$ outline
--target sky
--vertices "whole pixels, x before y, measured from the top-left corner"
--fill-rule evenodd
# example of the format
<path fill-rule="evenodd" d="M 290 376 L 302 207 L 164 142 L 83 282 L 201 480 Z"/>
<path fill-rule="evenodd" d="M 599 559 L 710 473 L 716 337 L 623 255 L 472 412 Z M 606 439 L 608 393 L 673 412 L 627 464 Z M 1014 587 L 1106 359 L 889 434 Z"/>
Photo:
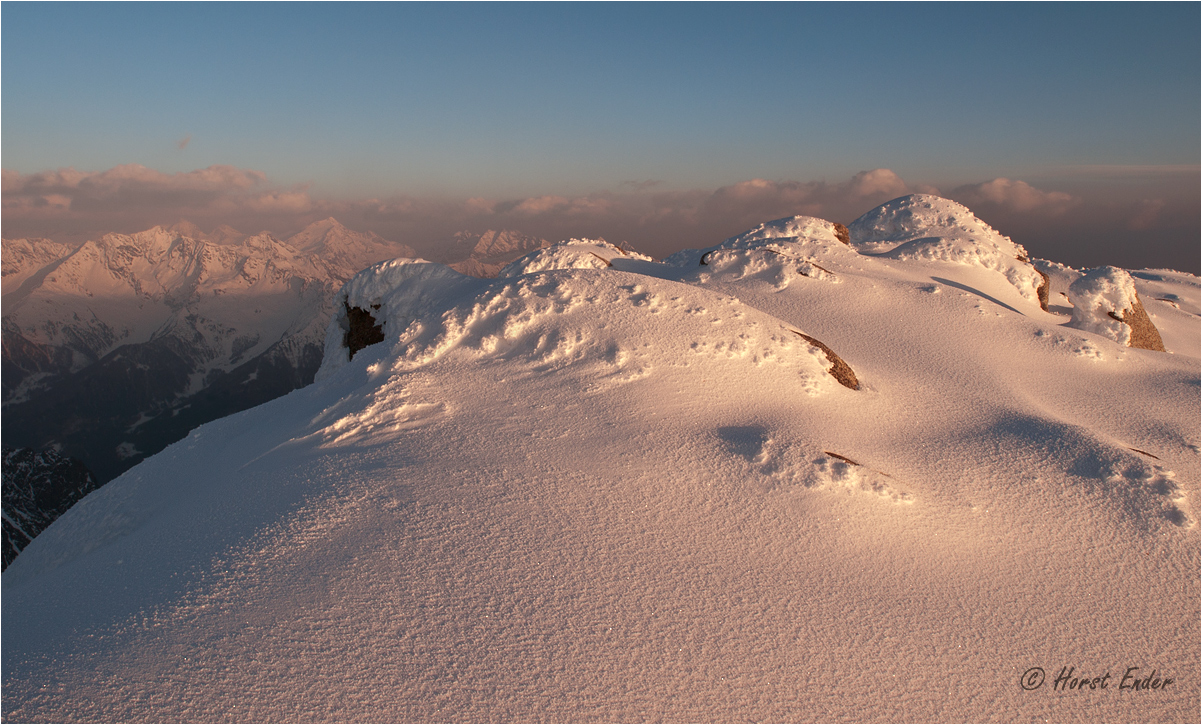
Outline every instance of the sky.
<path fill-rule="evenodd" d="M 804 212 L 846 223 L 892 196 L 920 191 L 954 197 L 1037 255 L 1078 265 L 1167 266 L 1199 272 L 1200 6 L 1194 3 L 772 4 L 6 3 L 0 9 L 0 152 L 4 173 L 3 236 L 79 237 L 179 221 L 287 233 L 324 216 L 421 248 L 458 231 L 506 226 L 540 236 L 607 236 L 661 255 L 683 246 L 707 246 L 768 218 Z"/>

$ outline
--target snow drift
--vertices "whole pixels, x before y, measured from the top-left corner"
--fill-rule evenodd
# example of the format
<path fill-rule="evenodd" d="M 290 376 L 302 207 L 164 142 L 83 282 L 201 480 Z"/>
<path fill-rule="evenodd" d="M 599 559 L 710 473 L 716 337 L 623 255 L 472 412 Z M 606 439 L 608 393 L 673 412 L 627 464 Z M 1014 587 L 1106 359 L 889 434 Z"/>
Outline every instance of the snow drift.
<path fill-rule="evenodd" d="M 945 199 L 908 196 L 852 223 L 848 242 L 835 224 L 805 217 L 774 221 L 708 249 L 686 250 L 660 264 L 594 240 L 541 248 L 487 281 L 420 260 L 398 259 L 367 268 L 338 291 L 317 383 L 262 406 L 209 424 L 90 495 L 34 540 L 2 576 L 5 717 L 23 720 L 489 720 L 1177 720 L 1195 717 L 1199 706 L 1199 422 L 1198 278 L 1147 270 L 1128 275 L 1168 351 L 1131 348 L 1106 333 L 1073 327 L 1065 295 L 1043 310 L 1034 280 L 1062 296 L 1083 273 L 1019 260 L 1021 249 Z M 1053 688 L 1062 666 L 1089 678 L 1110 673 L 1110 691 Z M 350 354 L 347 332 L 361 313 L 384 337 Z M 1143 692 L 1117 689 L 1128 669 L 1174 683 Z M 837 359 L 854 372 L 856 385 L 841 384 Z"/>

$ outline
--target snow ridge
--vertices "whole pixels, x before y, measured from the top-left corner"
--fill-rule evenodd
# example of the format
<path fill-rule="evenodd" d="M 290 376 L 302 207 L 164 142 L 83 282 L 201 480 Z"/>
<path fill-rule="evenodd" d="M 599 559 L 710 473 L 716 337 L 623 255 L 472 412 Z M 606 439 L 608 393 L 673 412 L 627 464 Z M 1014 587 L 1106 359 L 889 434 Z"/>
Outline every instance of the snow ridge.
<path fill-rule="evenodd" d="M 34 540 L 3 574 L 4 704 L 10 720 L 507 721 L 538 717 L 554 721 L 1189 720 L 1199 711 L 1198 625 L 1200 541 L 1199 279 L 1167 271 L 1085 271 L 1016 259 L 1022 249 L 982 226 L 962 206 L 929 197 L 903 197 L 848 226 L 793 216 L 658 263 L 590 239 L 532 250 L 495 279 L 477 279 L 419 258 L 384 261 L 354 274 L 334 295 L 318 381 L 267 403 L 205 425 L 85 498 Z M 1167 350 L 1131 348 L 1108 334 L 1074 326 L 1076 302 L 1094 319 L 1130 300 L 1135 289 Z M 1063 666 L 1110 679 L 1112 691 L 1060 692 L 1051 683 Z M 1053 296 L 1047 308 L 997 262 L 1014 251 L 1014 272 L 1042 270 Z M 1119 693 L 1116 683 L 1131 666 L 1174 685 Z M 364 322 L 382 332 L 349 356 L 348 331 Z M 855 372 L 857 386 L 839 384 L 831 352 Z"/>

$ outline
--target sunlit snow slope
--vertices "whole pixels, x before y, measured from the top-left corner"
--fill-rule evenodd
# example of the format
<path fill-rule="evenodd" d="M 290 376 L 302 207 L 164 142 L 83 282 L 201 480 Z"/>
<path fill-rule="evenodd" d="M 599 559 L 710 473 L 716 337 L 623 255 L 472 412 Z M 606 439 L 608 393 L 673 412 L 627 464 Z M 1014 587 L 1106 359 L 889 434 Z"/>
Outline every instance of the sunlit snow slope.
<path fill-rule="evenodd" d="M 1171 271 L 1106 272 L 1136 289 L 1168 352 L 1131 348 L 1109 333 L 1074 327 L 1069 298 L 1082 271 L 1037 261 L 954 202 L 907 196 L 844 228 L 805 216 L 771 222 L 707 250 L 686 250 L 660 264 L 599 241 L 574 241 L 533 252 L 486 281 L 418 260 L 394 260 L 366 269 L 339 291 L 317 383 L 256 408 L 204 426 L 84 499 L 37 538 L 3 574 L 3 707 L 6 720 L 323 721 L 1193 720 L 1199 711 L 1199 279 Z M 346 345 L 356 307 L 379 321 L 385 340 L 350 354 Z M 1111 676 L 1105 689 L 1070 690 L 1053 682 L 1064 667 L 1076 678 Z M 1157 689 L 1118 689 L 1132 667 L 1140 680 L 1155 673 Z M 836 379 L 837 360 L 854 372 L 855 383 Z"/>

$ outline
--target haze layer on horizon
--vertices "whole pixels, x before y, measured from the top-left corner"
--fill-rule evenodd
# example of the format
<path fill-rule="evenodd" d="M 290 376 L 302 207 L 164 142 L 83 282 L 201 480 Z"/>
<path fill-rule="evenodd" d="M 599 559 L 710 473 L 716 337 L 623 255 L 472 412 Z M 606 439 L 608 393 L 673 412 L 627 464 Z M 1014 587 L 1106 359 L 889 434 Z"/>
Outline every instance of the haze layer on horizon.
<path fill-rule="evenodd" d="M 508 227 L 551 239 L 587 235 L 625 241 L 658 256 L 685 246 L 706 246 L 768 218 L 804 213 L 845 222 L 894 196 L 923 190 L 956 199 L 1039 256 L 1078 265 L 1164 266 L 1199 272 L 1199 6 L 1192 4 L 951 5 L 905 4 L 616 4 L 305 4 L 4 4 L 2 14 L 3 235 L 74 239 L 189 219 L 206 229 L 221 224 L 286 233 L 324 216 L 422 249 L 460 230 Z"/>

